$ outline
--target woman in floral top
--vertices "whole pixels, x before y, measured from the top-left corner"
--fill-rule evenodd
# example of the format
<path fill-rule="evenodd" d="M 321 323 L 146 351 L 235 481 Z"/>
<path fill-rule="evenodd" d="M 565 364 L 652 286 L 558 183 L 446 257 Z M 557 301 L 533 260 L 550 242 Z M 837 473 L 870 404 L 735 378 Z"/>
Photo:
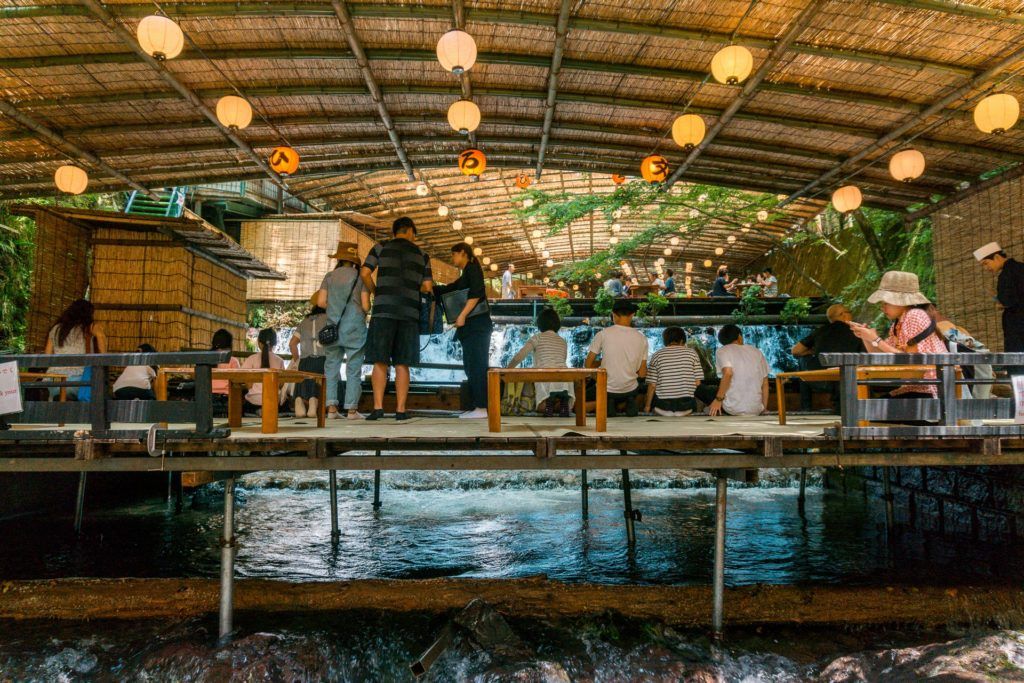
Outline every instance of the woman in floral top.
<path fill-rule="evenodd" d="M 935 324 L 926 309 L 930 302 L 920 291 L 917 276 L 913 273 L 897 271 L 888 271 L 883 276 L 878 290 L 869 297 L 869 303 L 880 303 L 887 318 L 893 321 L 887 337 L 883 339 L 873 328 L 856 322 L 849 323 L 854 334 L 863 340 L 866 350 L 872 353 L 924 353 L 929 354 L 948 353 L 947 347 L 937 333 Z M 908 398 L 934 398 L 938 396 L 937 385 L 905 385 L 893 390 L 889 396 Z M 936 379 L 936 371 L 930 370 L 924 374 L 924 379 Z"/>

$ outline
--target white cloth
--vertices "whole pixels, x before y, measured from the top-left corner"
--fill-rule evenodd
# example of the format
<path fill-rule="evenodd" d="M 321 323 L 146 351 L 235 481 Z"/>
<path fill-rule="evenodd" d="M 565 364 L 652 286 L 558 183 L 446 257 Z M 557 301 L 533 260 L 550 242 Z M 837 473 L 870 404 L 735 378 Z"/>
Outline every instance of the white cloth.
<path fill-rule="evenodd" d="M 766 409 L 762 402 L 762 386 L 769 373 L 769 368 L 763 353 L 755 347 L 734 343 L 719 348 L 716 354 L 716 364 L 718 372 L 721 376 L 725 368 L 732 368 L 733 372 L 732 380 L 723 402 L 723 409 L 730 415 L 759 415 Z"/>
<path fill-rule="evenodd" d="M 254 383 L 245 396 L 245 400 L 254 405 L 262 406 L 262 383 Z M 243 369 L 261 369 L 261 353 L 256 353 L 245 359 L 242 364 Z M 283 369 L 285 365 L 284 359 L 272 352 L 269 355 L 269 368 Z M 285 386 L 279 387 L 279 401 L 284 398 Z"/>
<path fill-rule="evenodd" d="M 607 392 L 619 394 L 637 390 L 638 385 L 638 371 L 648 355 L 648 342 L 645 336 L 637 329 L 620 325 L 614 325 L 598 332 L 591 344 L 589 352 L 601 357 L 600 367 L 607 371 Z"/>
<path fill-rule="evenodd" d="M 511 270 L 506 270 L 502 276 L 502 299 L 511 299 L 515 298 L 515 292 L 513 286 L 513 278 Z"/>
<path fill-rule="evenodd" d="M 144 390 L 152 389 L 152 381 L 156 375 L 151 366 L 127 366 L 114 383 L 113 390 L 115 392 L 123 388 L 136 388 Z"/>
<path fill-rule="evenodd" d="M 549 330 L 530 337 L 509 363 L 508 367 L 513 368 L 519 366 L 528 356 L 533 355 L 532 368 L 567 368 L 568 344 L 557 332 Z M 570 404 L 575 399 L 574 392 L 574 384 L 570 382 L 535 382 L 535 399 L 538 404 L 547 399 L 554 392 L 567 391 L 570 398 Z"/>

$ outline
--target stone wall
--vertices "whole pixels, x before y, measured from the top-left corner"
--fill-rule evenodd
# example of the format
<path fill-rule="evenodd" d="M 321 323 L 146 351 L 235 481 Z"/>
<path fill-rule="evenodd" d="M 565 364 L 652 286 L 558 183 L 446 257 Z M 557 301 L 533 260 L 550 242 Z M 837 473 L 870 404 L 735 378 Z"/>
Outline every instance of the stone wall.
<path fill-rule="evenodd" d="M 838 248 L 846 253 L 840 256 L 834 250 L 823 244 L 806 244 L 791 248 L 779 246 L 765 257 L 754 262 L 748 270 L 770 267 L 779 280 L 780 292 L 795 296 L 819 297 L 823 294 L 806 275 L 811 276 L 823 286 L 832 297 L 837 297 L 846 286 L 856 281 L 870 263 L 871 257 L 862 238 L 851 230 L 838 237 L 830 237 L 830 241 Z"/>
<path fill-rule="evenodd" d="M 1024 260 L 1024 178 L 1015 178 L 995 186 L 934 213 L 932 219 L 938 305 L 945 315 L 970 331 L 993 351 L 1003 350 L 1000 316 L 994 300 L 995 279 L 980 268 L 972 256 L 973 249 L 991 241 L 997 241 L 1013 257 Z"/>
<path fill-rule="evenodd" d="M 972 537 L 984 541 L 994 541 L 1024 538 L 1024 474 L 1018 468 L 985 466 L 965 468 L 939 468 L 917 467 L 891 468 L 891 480 L 896 524 L 944 535 Z M 884 501 L 884 467 L 848 468 L 845 473 L 847 493 L 854 496 L 863 493 Z M 827 484 L 833 488 L 841 488 L 843 475 L 831 469 Z M 878 505 L 878 514 L 884 515 L 884 506 Z"/>

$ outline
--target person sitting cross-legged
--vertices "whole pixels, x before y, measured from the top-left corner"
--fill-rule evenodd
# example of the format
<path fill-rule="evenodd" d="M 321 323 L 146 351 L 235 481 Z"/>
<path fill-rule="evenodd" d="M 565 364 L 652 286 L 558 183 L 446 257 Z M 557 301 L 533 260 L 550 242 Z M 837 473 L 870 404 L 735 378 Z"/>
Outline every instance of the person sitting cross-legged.
<path fill-rule="evenodd" d="M 643 334 L 631 326 L 637 308 L 632 301 L 617 298 L 612 309 L 613 325 L 598 332 L 591 343 L 585 363 L 586 368 L 604 368 L 607 372 L 607 415 L 614 418 L 618 413 L 618 405 L 623 403 L 626 416 L 634 417 L 638 415 L 637 395 L 640 379 L 646 378 L 647 368 L 648 342 Z M 596 398 L 596 385 L 588 384 L 587 399 L 589 409 L 591 400 Z"/>
<path fill-rule="evenodd" d="M 703 377 L 703 372 L 697 352 L 686 345 L 686 334 L 681 327 L 667 327 L 663 333 L 664 347 L 653 354 L 648 364 L 646 401 L 645 412 L 653 412 L 659 415 L 681 417 L 691 414 L 696 407 L 694 396 L 695 388 L 699 386 Z"/>
<path fill-rule="evenodd" d="M 721 377 L 719 385 L 703 384 L 697 388 L 696 397 L 708 406 L 709 415 L 715 416 L 723 414 L 752 416 L 762 414 L 766 410 L 769 390 L 768 380 L 769 368 L 764 354 L 758 349 L 744 344 L 740 328 L 732 323 L 722 327 L 718 335 L 720 346 L 716 354 L 716 365 Z"/>

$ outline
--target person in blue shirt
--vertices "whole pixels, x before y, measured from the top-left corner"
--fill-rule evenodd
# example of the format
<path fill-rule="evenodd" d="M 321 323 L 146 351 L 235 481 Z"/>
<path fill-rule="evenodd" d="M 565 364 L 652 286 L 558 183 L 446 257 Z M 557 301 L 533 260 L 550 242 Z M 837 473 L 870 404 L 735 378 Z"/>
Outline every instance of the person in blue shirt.
<path fill-rule="evenodd" d="M 620 297 L 624 296 L 625 292 L 624 286 L 621 278 L 622 276 L 620 272 L 616 271 L 611 274 L 611 276 L 604 284 L 604 288 L 614 297 Z"/>
<path fill-rule="evenodd" d="M 667 278 L 664 284 L 664 294 L 667 295 L 674 294 L 676 290 L 674 278 L 674 270 L 671 269 L 667 269 Z"/>

